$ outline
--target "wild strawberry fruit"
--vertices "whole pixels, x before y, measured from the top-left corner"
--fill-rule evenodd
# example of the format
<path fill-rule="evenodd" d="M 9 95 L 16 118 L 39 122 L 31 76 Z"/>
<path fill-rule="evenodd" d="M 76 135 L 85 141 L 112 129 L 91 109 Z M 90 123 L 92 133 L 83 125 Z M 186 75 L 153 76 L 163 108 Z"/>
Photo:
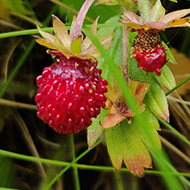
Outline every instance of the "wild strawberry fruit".
<path fill-rule="evenodd" d="M 49 67 L 45 67 L 41 75 L 36 78 L 38 89 L 35 99 L 38 111 L 37 116 L 59 133 L 63 133 L 66 134 L 79 132 L 90 125 L 92 121 L 91 118 L 96 118 L 102 108 L 104 108 L 106 99 L 103 93 L 107 92 L 107 81 L 101 77 L 101 69 L 97 68 L 97 63 L 96 58 L 101 55 L 98 50 L 88 37 L 84 38 L 81 32 L 82 20 L 79 18 L 84 17 L 85 12 L 80 11 L 78 20 L 77 22 L 75 16 L 71 25 L 70 34 L 64 24 L 59 18 L 53 15 L 53 25 L 55 36 L 43 31 L 37 26 L 39 32 L 43 38 L 39 37 L 35 37 L 36 42 L 48 48 L 48 52 L 57 61 Z M 104 45 L 105 49 L 109 47 L 113 34 L 99 41 Z M 97 19 L 91 27 L 91 30 L 95 35 L 97 31 Z"/>
<path fill-rule="evenodd" d="M 37 105 L 38 110 L 37 115 L 41 119 L 59 133 L 63 133 L 67 134 L 72 133 L 76 133 L 82 130 L 90 125 L 92 121 L 91 118 L 97 116 L 100 112 L 101 107 L 105 108 L 105 103 L 106 99 L 103 93 L 107 92 L 107 87 L 106 89 L 107 81 L 101 78 L 101 73 L 102 71 L 95 66 L 97 66 L 97 62 L 90 59 L 86 60 L 82 60 L 74 57 L 68 59 L 63 56 L 59 58 L 59 62 L 57 62 L 48 67 L 45 67 L 41 75 L 37 77 L 37 81 L 38 91 L 35 98 Z"/>
<path fill-rule="evenodd" d="M 165 47 L 162 46 L 161 41 L 160 34 L 159 36 L 158 30 L 156 30 L 152 29 L 152 30 L 145 31 L 139 30 L 139 32 L 137 36 L 135 37 L 134 42 L 132 48 L 132 57 L 135 57 L 139 65 L 139 67 L 147 72 L 155 72 L 158 76 L 162 74 L 161 73 L 160 69 L 164 66 L 166 62 L 166 58 Z"/>

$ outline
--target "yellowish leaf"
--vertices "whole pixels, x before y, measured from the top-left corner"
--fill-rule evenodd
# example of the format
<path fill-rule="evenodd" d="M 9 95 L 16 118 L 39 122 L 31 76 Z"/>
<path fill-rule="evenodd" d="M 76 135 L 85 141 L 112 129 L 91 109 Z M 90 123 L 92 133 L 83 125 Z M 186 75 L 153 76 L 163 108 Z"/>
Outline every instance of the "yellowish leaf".
<path fill-rule="evenodd" d="M 37 24 L 37 28 L 42 37 L 49 42 L 53 43 L 55 39 L 55 37 L 49 33 L 42 31 L 38 25 Z"/>
<path fill-rule="evenodd" d="M 172 48 L 170 49 L 174 56 L 178 64 L 168 64 L 169 67 L 173 73 L 176 80 L 177 85 L 178 84 L 184 80 L 189 76 L 190 76 L 190 60 L 189 58 L 185 56 L 185 54 L 178 52 L 176 49 Z M 188 81 L 177 89 L 177 92 L 183 95 L 188 91 L 186 90 L 190 90 L 190 80 Z"/>
<path fill-rule="evenodd" d="M 185 16 L 190 13 L 190 9 L 184 9 L 182 10 L 174 11 L 170 13 L 167 14 L 158 21 L 168 24 L 166 23 L 168 23 L 174 20 L 177 20 Z"/>
<path fill-rule="evenodd" d="M 51 49 L 56 49 L 55 45 L 53 43 L 49 42 L 46 40 L 42 38 L 36 36 L 34 37 L 36 42 L 39 44 Z"/>
<path fill-rule="evenodd" d="M 55 32 L 58 37 L 59 40 L 65 47 L 69 49 L 70 43 L 70 36 L 68 35 L 68 31 L 65 26 L 63 22 L 57 17 L 54 14 L 53 17 L 53 27 Z"/>

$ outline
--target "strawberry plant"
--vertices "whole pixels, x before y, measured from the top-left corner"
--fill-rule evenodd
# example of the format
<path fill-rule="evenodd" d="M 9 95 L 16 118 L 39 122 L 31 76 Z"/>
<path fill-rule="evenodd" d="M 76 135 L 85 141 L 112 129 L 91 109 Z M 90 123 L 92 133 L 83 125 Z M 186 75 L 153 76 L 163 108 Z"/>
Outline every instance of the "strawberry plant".
<path fill-rule="evenodd" d="M 181 3 L 176 3 L 177 8 L 173 12 L 170 8 L 174 3 L 157 0 L 146 1 L 142 0 L 135 1 L 131 0 L 89 0 L 83 1 L 65 0 L 64 2 L 57 0 L 28 2 L 28 0 L 16 0 L 13 4 L 10 0 L 5 3 L 0 1 L 2 25 L 0 37 L 1 41 L 2 72 L 0 98 L 1 107 L 0 144 L 0 161 L 2 166 L 0 170 L 0 187 L 7 189 L 111 189 L 190 189 L 189 174 L 189 121 L 189 90 L 188 85 L 189 75 L 185 75 L 185 80 L 178 82 L 178 78 L 184 74 L 177 75 L 173 67 L 184 64 L 170 46 L 170 40 L 176 41 L 178 37 L 169 33 L 177 28 L 179 34 L 186 33 L 179 38 L 183 42 L 180 49 L 188 56 L 183 60 L 188 60 L 189 52 L 185 51 L 189 40 L 189 14 L 188 1 Z M 178 90 L 179 86 L 184 87 L 182 99 Z M 179 49 L 179 43 L 173 43 Z M 44 8 L 43 3 L 48 3 Z"/>

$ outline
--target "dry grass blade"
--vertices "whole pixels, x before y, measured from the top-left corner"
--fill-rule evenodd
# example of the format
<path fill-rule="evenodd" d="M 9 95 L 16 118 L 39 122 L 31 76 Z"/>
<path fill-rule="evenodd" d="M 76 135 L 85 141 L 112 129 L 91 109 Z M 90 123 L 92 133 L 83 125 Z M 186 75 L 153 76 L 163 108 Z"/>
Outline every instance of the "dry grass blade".
<path fill-rule="evenodd" d="M 160 138 L 163 144 L 167 146 L 169 148 L 185 161 L 186 163 L 190 165 L 190 158 L 187 156 L 181 151 L 172 144 L 167 140 L 161 136 L 160 137 Z"/>
<path fill-rule="evenodd" d="M 36 105 L 27 104 L 25 103 L 17 102 L 9 100 L 4 99 L 0 99 L 0 105 L 4 105 L 12 107 L 21 108 L 25 109 L 32 110 L 36 111 L 37 109 Z"/>
<path fill-rule="evenodd" d="M 39 158 L 40 157 L 35 145 L 28 129 L 24 121 L 20 115 L 15 111 L 14 113 L 14 117 L 18 124 L 18 126 L 19 126 L 24 139 L 32 155 Z M 43 165 L 39 162 L 37 163 L 38 167 L 37 167 L 42 177 L 45 178 L 46 176 L 46 174 L 44 170 Z"/>
<path fill-rule="evenodd" d="M 17 47 L 21 40 L 17 40 L 16 42 L 13 42 L 13 44 L 8 51 L 6 55 L 7 55 L 5 59 L 6 60 L 2 62 L 1 65 L 1 72 L 3 76 L 3 81 L 6 82 L 7 78 L 8 71 L 8 67 L 10 59 L 16 47 Z"/>

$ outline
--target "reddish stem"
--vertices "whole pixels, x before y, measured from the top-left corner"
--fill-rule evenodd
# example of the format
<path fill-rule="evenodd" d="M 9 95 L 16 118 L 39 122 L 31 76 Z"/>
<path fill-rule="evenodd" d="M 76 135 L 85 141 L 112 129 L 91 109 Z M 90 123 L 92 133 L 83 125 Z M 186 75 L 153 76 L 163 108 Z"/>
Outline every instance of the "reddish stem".
<path fill-rule="evenodd" d="M 129 40 L 128 29 L 126 28 L 124 28 L 123 33 L 123 75 L 127 82 L 128 82 L 129 75 L 128 71 L 129 73 L 128 68 L 128 50 Z"/>
<path fill-rule="evenodd" d="M 72 41 L 72 42 L 80 36 L 81 29 L 83 24 L 83 22 L 88 11 L 90 7 L 94 1 L 95 0 L 86 0 L 82 6 L 78 14 L 74 28 L 73 32 Z"/>

